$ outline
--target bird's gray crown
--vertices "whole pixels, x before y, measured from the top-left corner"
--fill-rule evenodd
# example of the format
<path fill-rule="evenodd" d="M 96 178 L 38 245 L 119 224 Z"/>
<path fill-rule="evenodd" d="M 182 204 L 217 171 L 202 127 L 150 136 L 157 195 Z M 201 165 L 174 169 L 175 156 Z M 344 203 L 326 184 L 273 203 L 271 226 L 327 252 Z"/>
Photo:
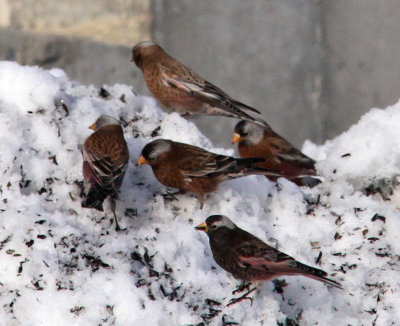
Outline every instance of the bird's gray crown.
<path fill-rule="evenodd" d="M 152 41 L 143 41 L 138 43 L 137 43 L 134 48 L 143 48 L 155 45 L 156 43 Z"/>
<path fill-rule="evenodd" d="M 157 158 L 160 155 L 170 150 L 171 148 L 171 141 L 166 139 L 158 139 L 154 141 L 153 141 L 145 146 L 142 151 L 142 155 L 148 160 L 153 160 Z"/>
<path fill-rule="evenodd" d="M 209 216 L 206 220 L 206 223 L 210 230 L 217 229 L 221 227 L 225 227 L 229 229 L 234 229 L 237 227 L 236 226 L 227 216 L 221 215 L 211 215 L 213 216 Z"/>
<path fill-rule="evenodd" d="M 96 128 L 94 129 L 97 130 L 102 127 L 109 125 L 120 125 L 120 121 L 117 119 L 111 116 L 107 115 L 102 115 L 96 120 L 95 124 Z"/>

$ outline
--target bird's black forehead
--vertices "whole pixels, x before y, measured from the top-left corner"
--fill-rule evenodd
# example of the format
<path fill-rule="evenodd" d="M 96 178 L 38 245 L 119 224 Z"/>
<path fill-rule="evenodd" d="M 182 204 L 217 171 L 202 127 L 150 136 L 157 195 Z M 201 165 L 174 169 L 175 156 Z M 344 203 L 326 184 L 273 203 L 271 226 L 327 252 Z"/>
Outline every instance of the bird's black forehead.
<path fill-rule="evenodd" d="M 248 123 L 245 121 L 243 120 L 238 123 L 237 123 L 235 127 L 234 132 L 238 133 L 240 135 L 246 132 L 247 132 L 247 127 Z"/>
<path fill-rule="evenodd" d="M 206 220 L 206 224 L 209 225 L 211 225 L 216 222 L 220 221 L 224 218 L 223 217 L 222 215 L 211 215 L 213 216 L 209 216 Z"/>
<path fill-rule="evenodd" d="M 146 159 L 154 159 L 158 157 L 161 154 L 167 151 L 171 148 L 171 142 L 167 140 L 162 139 L 158 139 L 148 144 L 143 148 L 142 153 L 143 157 Z"/>
<path fill-rule="evenodd" d="M 143 157 L 146 157 L 144 158 L 148 159 L 150 154 L 152 151 L 152 146 L 153 148 L 152 144 L 148 144 L 142 149 L 142 153 L 141 153 Z"/>

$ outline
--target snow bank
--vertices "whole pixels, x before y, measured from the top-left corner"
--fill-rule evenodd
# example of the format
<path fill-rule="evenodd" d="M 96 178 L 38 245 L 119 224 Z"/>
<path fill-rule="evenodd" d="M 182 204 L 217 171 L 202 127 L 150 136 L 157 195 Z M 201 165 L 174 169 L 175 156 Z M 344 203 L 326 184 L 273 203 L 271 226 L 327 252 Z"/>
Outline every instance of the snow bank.
<path fill-rule="evenodd" d="M 300 188 L 284 179 L 275 184 L 258 175 L 223 183 L 217 192 L 210 195 L 202 211 L 193 195 L 180 195 L 173 201 L 161 196 L 168 190 L 156 181 L 149 166 L 134 167 L 142 148 L 148 142 L 159 137 L 185 142 L 224 154 L 234 154 L 233 149 L 216 148 L 194 125 L 177 115 L 164 113 L 151 98 L 135 95 L 129 85 L 104 86 L 103 93 L 92 86 L 84 86 L 72 81 L 59 68 L 47 71 L 34 67 L 23 67 L 11 62 L 0 62 L 0 260 L 0 325 L 235 325 L 295 325 L 387 325 L 400 323 L 399 262 L 400 245 L 399 192 L 397 181 L 400 159 L 400 103 L 384 110 L 373 109 L 346 132 L 321 147 L 306 141 L 304 152 L 318 159 L 318 169 L 325 182 L 313 189 Z M 228 215 L 235 223 L 303 262 L 323 269 L 343 284 L 344 291 L 328 288 L 323 284 L 304 277 L 287 277 L 279 283 L 267 282 L 255 295 L 253 305 L 248 300 L 227 308 L 237 282 L 220 269 L 212 259 L 207 237 L 193 228 L 208 216 L 216 213 Z M 131 155 L 130 163 L 117 204 L 117 214 L 126 231 L 115 233 L 110 208 L 105 204 L 105 213 L 81 208 L 82 182 L 80 146 L 91 133 L 88 128 L 102 113 L 116 116 L 124 122 L 124 131 Z"/>

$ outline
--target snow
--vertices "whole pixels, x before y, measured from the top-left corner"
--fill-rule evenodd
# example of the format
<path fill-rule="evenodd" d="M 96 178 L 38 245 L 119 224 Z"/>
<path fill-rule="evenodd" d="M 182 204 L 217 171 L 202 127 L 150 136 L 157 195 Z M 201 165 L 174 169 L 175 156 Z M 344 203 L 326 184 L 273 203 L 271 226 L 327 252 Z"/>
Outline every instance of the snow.
<path fill-rule="evenodd" d="M 282 178 L 275 184 L 260 176 L 252 176 L 222 183 L 218 191 L 208 196 L 203 210 L 193 195 L 177 195 L 174 201 L 162 196 L 168 190 L 155 179 L 149 166 L 134 166 L 146 142 L 161 137 L 188 143 L 219 153 L 233 155 L 234 149 L 215 148 L 193 123 L 175 114 L 165 114 L 150 97 L 136 96 L 128 85 L 103 86 L 110 96 L 103 98 L 95 87 L 82 85 L 70 80 L 61 69 L 45 70 L 35 67 L 24 67 L 12 62 L 0 62 L 0 260 L 0 325 L 235 325 L 366 325 L 395 325 L 400 323 L 400 247 L 399 190 L 397 177 L 400 163 L 400 102 L 386 109 L 373 109 L 346 132 L 320 146 L 307 141 L 302 151 L 318 160 L 317 167 L 325 182 L 313 189 L 301 188 Z M 304 277 L 281 277 L 279 283 L 267 282 L 255 293 L 253 303 L 247 300 L 232 306 L 227 306 L 238 283 L 213 261 L 206 235 L 193 228 L 211 214 L 228 215 L 236 224 L 301 261 L 324 270 L 343 284 L 343 291 Z M 131 158 L 117 205 L 117 213 L 121 225 L 128 230 L 116 233 L 110 208 L 106 203 L 104 213 L 80 207 L 83 176 L 81 170 L 82 160 L 80 147 L 91 132 L 88 128 L 101 114 L 109 114 L 122 120 Z"/>

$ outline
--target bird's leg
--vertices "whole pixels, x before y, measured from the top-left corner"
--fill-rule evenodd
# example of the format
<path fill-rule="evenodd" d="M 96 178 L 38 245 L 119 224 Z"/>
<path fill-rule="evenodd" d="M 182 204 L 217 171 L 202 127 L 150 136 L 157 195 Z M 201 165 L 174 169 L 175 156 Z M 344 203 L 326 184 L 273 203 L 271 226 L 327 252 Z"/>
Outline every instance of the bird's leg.
<path fill-rule="evenodd" d="M 198 200 L 200 204 L 200 209 L 202 209 L 204 205 L 205 201 L 205 196 L 202 194 L 198 194 L 197 197 L 198 195 Z"/>
<path fill-rule="evenodd" d="M 257 289 L 257 287 L 254 287 L 241 296 L 237 298 L 232 298 L 227 305 L 228 307 L 242 301 L 247 299 L 250 300 L 252 306 L 253 300 L 254 299 L 247 296 L 249 295 Z"/>
<path fill-rule="evenodd" d="M 243 280 L 240 284 L 232 293 L 234 296 L 234 294 L 242 292 L 247 289 L 248 291 L 250 288 L 251 282 L 245 283 L 247 282 Z"/>
<path fill-rule="evenodd" d="M 121 231 L 126 229 L 121 229 L 119 225 L 117 217 L 115 212 L 116 208 L 116 202 L 115 197 L 111 197 L 110 200 L 111 198 L 111 209 L 113 213 L 116 227 L 115 226 L 115 230 L 118 231 L 116 232 Z"/>

